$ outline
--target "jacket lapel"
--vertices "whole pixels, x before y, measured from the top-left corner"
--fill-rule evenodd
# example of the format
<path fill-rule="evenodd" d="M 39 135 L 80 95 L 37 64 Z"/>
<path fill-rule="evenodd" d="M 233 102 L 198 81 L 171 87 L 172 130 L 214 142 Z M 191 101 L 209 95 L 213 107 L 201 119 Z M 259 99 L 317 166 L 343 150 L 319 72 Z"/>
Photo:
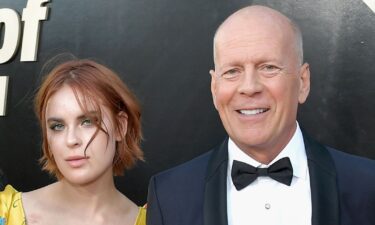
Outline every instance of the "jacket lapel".
<path fill-rule="evenodd" d="M 312 139 L 305 133 L 303 133 L 304 140 L 308 162 L 308 166 L 309 170 L 311 191 L 312 211 L 312 225 L 322 225 L 327 224 L 338 225 L 340 224 L 339 217 L 339 202 L 336 175 L 336 171 L 333 160 L 330 154 L 326 148 Z"/>
<path fill-rule="evenodd" d="M 204 225 L 227 225 L 227 185 L 226 181 L 227 177 L 228 153 L 228 137 L 222 144 L 213 151 L 212 156 L 208 164 L 205 188 L 204 201 Z"/>
<path fill-rule="evenodd" d="M 340 223 L 338 190 L 336 178 L 336 171 L 333 160 L 327 149 L 322 145 L 318 143 L 311 138 L 303 131 L 304 141 L 307 155 L 310 179 L 312 208 L 312 225 L 322 225 L 326 224 L 339 225 Z M 228 154 L 228 138 L 222 144 L 213 151 L 211 159 L 208 165 L 207 172 L 204 199 L 204 225 L 228 225 L 227 218 L 227 186 L 226 182 L 227 176 Z"/>

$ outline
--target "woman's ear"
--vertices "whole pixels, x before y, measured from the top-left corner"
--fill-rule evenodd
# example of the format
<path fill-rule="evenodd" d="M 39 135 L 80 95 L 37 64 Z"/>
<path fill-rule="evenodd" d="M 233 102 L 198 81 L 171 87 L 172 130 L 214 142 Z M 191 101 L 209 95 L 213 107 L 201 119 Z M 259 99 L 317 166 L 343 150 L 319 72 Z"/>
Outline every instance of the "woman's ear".
<path fill-rule="evenodd" d="M 116 141 L 122 141 L 125 137 L 127 132 L 128 120 L 128 116 L 123 110 L 116 115 L 117 119 L 116 121 L 118 121 L 116 132 Z"/>

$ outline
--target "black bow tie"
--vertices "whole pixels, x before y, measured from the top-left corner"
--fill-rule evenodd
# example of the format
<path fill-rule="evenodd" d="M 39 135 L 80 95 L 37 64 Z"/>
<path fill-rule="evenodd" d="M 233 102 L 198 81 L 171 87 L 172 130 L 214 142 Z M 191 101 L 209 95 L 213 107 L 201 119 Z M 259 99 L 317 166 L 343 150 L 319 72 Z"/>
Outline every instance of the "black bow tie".
<path fill-rule="evenodd" d="M 292 180 L 293 174 L 293 169 L 289 157 L 285 157 L 277 161 L 267 168 L 257 168 L 242 162 L 235 160 L 233 162 L 231 173 L 233 183 L 238 191 L 244 188 L 254 181 L 259 176 L 268 176 L 277 181 L 286 185 L 290 186 Z"/>

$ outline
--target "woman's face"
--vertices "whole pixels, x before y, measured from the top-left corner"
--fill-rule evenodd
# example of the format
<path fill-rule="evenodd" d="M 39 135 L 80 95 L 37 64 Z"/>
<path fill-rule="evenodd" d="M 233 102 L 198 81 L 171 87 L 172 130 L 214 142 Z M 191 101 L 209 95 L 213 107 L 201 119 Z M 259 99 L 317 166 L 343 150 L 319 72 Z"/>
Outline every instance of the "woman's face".
<path fill-rule="evenodd" d="M 58 168 L 65 180 L 71 183 L 82 185 L 89 184 L 102 178 L 107 179 L 113 176 L 112 168 L 116 145 L 115 131 L 109 110 L 102 105 L 101 107 L 102 115 L 102 127 L 108 132 L 108 136 L 103 131 L 99 130 L 92 142 L 88 145 L 89 141 L 93 136 L 97 129 L 96 123 L 91 119 L 97 117 L 97 112 L 91 111 L 92 115 L 88 116 L 84 114 L 77 101 L 73 91 L 69 86 L 65 85 L 51 96 L 47 103 L 46 110 L 46 117 L 47 137 L 49 148 L 54 158 Z"/>

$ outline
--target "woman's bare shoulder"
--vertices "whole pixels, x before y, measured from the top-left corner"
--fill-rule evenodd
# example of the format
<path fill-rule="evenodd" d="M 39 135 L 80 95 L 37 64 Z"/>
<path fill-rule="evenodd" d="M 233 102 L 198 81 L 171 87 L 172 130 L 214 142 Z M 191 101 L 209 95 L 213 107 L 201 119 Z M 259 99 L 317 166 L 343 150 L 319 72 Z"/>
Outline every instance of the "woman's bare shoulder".
<path fill-rule="evenodd" d="M 46 219 L 44 218 L 50 214 L 45 212 L 50 212 L 53 210 L 52 203 L 54 194 L 54 190 L 55 182 L 54 184 L 48 185 L 32 191 L 22 193 L 22 202 L 26 219 L 28 225 L 37 224 L 46 224 L 42 222 Z"/>
<path fill-rule="evenodd" d="M 53 183 L 53 184 L 48 185 L 34 190 L 29 192 L 23 192 L 22 195 L 22 199 L 24 206 L 25 204 L 29 205 L 32 204 L 32 205 L 45 202 L 44 201 L 44 200 L 47 201 L 51 199 L 50 197 L 54 195 L 54 191 L 56 184 L 57 183 Z"/>

